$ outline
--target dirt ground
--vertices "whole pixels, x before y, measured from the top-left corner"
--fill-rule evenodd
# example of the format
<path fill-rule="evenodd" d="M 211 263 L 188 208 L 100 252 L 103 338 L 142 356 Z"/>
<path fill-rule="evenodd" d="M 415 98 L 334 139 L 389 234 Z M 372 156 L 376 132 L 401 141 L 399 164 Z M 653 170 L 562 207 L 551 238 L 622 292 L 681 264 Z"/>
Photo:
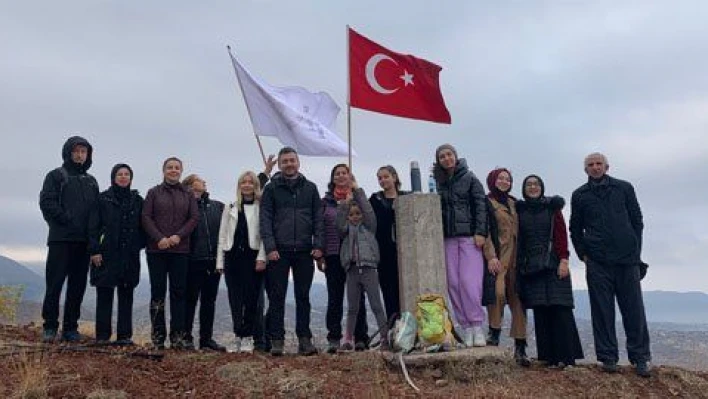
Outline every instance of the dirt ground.
<path fill-rule="evenodd" d="M 304 397 L 349 398 L 422 397 L 619 397 L 626 398 L 643 397 L 708 397 L 708 373 L 689 371 L 674 367 L 655 366 L 651 380 L 637 377 L 628 365 L 618 375 L 603 374 L 596 365 L 584 365 L 562 371 L 549 369 L 535 364 L 529 369 L 520 369 L 508 358 L 479 363 L 462 360 L 449 362 L 437 367 L 409 369 L 411 379 L 420 390 L 419 394 L 407 384 L 399 367 L 388 363 L 375 351 L 306 357 L 291 355 L 278 358 L 256 354 L 232 354 L 195 351 L 181 352 L 170 350 L 155 353 L 141 346 L 130 349 L 95 347 L 86 344 L 45 346 L 39 342 L 39 328 L 31 325 L 26 327 L 0 326 L 0 397 L 113 398 L 203 397 L 214 398 Z"/>

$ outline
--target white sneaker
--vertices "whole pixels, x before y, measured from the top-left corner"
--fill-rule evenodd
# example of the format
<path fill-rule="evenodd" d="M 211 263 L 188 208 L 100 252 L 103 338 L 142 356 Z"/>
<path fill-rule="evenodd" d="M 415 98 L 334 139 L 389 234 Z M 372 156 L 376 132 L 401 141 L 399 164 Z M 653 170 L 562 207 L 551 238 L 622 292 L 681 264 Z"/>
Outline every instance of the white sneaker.
<path fill-rule="evenodd" d="M 473 338 L 474 333 L 473 328 L 465 328 L 464 331 L 464 336 L 463 340 L 465 345 L 467 348 L 471 348 L 473 345 L 474 341 L 473 340 L 474 336 Z"/>
<path fill-rule="evenodd" d="M 477 326 L 472 328 L 473 334 L 473 346 L 476 347 L 485 347 L 486 345 L 486 338 L 484 333 L 482 327 Z"/>
<path fill-rule="evenodd" d="M 232 353 L 237 353 L 241 351 L 242 339 L 237 337 L 234 340 L 230 345 L 227 345 L 227 352 Z"/>
<path fill-rule="evenodd" d="M 244 337 L 246 338 L 242 338 L 240 346 L 240 352 L 243 353 L 252 353 L 254 349 L 253 338 L 251 337 Z"/>

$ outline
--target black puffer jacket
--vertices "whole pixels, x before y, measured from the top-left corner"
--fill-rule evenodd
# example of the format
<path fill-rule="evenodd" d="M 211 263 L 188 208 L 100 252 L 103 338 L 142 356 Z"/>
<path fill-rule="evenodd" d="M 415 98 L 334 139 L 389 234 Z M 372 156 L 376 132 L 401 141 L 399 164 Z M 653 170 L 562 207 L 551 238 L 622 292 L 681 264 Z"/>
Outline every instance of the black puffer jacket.
<path fill-rule="evenodd" d="M 276 173 L 264 189 L 261 202 L 260 215 L 260 232 L 267 254 L 275 250 L 280 251 L 309 251 L 313 249 L 323 250 L 324 236 L 323 216 L 321 208 L 321 200 L 316 185 L 300 175 L 293 181 L 287 181 L 280 173 Z"/>
<path fill-rule="evenodd" d="M 550 245 L 555 230 L 566 226 L 552 223 L 555 213 L 560 212 L 565 203 L 562 197 L 555 196 L 549 198 L 538 206 L 528 207 L 525 201 L 517 201 L 517 208 L 519 223 L 518 258 L 517 267 L 520 271 L 525 260 L 536 257 L 548 259 L 551 266 L 555 266 L 555 269 L 544 270 L 534 274 L 524 275 L 518 275 L 519 295 L 525 307 L 530 308 L 545 306 L 564 306 L 572 308 L 574 304 L 571 278 L 567 277 L 563 279 L 559 278 L 557 268 L 560 260 L 556 253 L 556 248 Z M 536 252 L 543 251 L 540 255 Z M 564 230 L 562 234 L 568 234 Z M 548 253 L 549 249 L 553 250 Z"/>
<path fill-rule="evenodd" d="M 197 261 L 215 261 L 218 242 L 218 237 L 224 205 L 221 201 L 209 199 L 209 195 L 206 191 L 197 201 L 199 212 L 199 221 L 191 236 L 191 241 L 190 260 Z"/>
<path fill-rule="evenodd" d="M 111 287 L 122 286 L 133 287 L 137 286 L 140 276 L 140 250 L 145 247 L 146 238 L 141 226 L 141 215 L 143 199 L 136 190 L 125 189 L 124 191 L 113 186 L 99 195 L 97 205 L 91 213 L 90 221 L 89 250 L 90 255 L 102 254 L 103 262 L 101 266 L 92 265 L 90 271 L 90 281 L 92 285 L 99 287 Z"/>
<path fill-rule="evenodd" d="M 86 172 L 92 166 L 92 147 L 86 139 L 78 136 L 72 136 L 66 141 L 62 150 L 63 165 L 51 171 L 46 175 L 39 197 L 39 203 L 42 214 L 49 227 L 48 242 L 88 242 L 88 225 L 89 213 L 95 205 L 99 192 L 98 184 L 95 178 Z M 85 163 L 81 165 L 74 163 L 71 158 L 71 154 L 73 147 L 80 144 L 87 147 L 88 155 Z"/>
<path fill-rule="evenodd" d="M 578 257 L 582 259 L 586 256 L 596 262 L 609 264 L 636 265 L 640 263 L 640 257 L 642 241 L 643 219 L 640 207 L 633 186 L 628 182 L 606 176 L 599 182 L 589 181 L 573 192 L 571 203 L 570 235 Z"/>
<path fill-rule="evenodd" d="M 468 169 L 465 159 L 459 159 L 454 173 L 450 178 L 436 166 L 436 173 L 437 189 L 441 199 L 444 237 L 449 237 L 478 235 L 487 236 L 487 212 L 484 189 L 482 185 L 473 172 Z"/>

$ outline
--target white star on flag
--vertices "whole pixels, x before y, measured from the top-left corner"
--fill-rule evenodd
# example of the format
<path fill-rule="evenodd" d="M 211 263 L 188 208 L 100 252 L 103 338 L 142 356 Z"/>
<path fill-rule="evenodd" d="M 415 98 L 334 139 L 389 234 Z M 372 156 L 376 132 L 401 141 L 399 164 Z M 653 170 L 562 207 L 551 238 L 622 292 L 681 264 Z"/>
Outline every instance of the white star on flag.
<path fill-rule="evenodd" d="M 401 75 L 400 77 L 404 82 L 404 86 L 413 85 L 414 85 L 413 79 L 414 75 L 409 73 L 407 70 L 404 70 L 404 75 Z"/>

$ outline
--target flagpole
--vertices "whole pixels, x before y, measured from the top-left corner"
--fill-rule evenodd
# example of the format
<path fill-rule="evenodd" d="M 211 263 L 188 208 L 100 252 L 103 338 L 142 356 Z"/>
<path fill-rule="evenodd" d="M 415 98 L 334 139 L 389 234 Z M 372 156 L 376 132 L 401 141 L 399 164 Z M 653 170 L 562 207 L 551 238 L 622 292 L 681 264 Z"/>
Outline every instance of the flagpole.
<path fill-rule="evenodd" d="M 348 151 L 348 163 L 350 171 L 351 173 L 352 169 L 352 144 L 351 121 L 351 113 L 350 96 L 351 88 L 350 86 L 351 80 L 350 73 L 351 75 L 350 66 L 350 54 L 351 50 L 350 45 L 350 39 L 349 34 L 350 30 L 350 26 L 346 24 L 347 52 L 347 116 L 347 129 Z"/>
<path fill-rule="evenodd" d="M 243 94 L 243 87 L 237 71 L 235 65 L 233 64 L 234 60 L 233 54 L 231 52 L 231 47 L 228 45 L 226 45 L 227 51 L 232 61 L 232 65 L 240 88 Z M 262 144 L 259 137 L 253 129 L 253 133 L 258 145 L 264 166 L 268 167 L 267 166 L 266 158 Z M 251 114 L 249 105 L 247 101 L 244 101 L 250 116 Z"/>

